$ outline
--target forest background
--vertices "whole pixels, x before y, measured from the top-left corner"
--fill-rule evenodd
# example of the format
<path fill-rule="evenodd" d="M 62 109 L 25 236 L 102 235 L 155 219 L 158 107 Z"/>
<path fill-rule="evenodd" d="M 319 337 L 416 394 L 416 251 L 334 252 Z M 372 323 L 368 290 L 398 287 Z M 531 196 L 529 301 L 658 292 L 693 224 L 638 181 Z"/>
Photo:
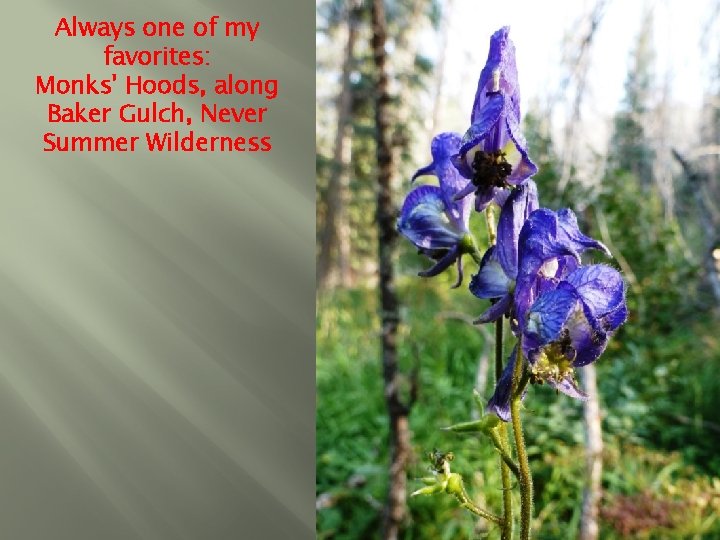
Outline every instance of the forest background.
<path fill-rule="evenodd" d="M 526 404 L 526 429 L 536 489 L 536 538 L 720 538 L 720 253 L 720 4 L 717 0 L 621 2 L 615 0 L 530 2 L 507 1 L 501 10 L 481 10 L 480 3 L 468 0 L 317 0 L 317 529 L 319 538 L 494 538 L 498 533 L 460 508 L 450 497 L 404 498 L 427 473 L 427 453 L 437 448 L 456 454 L 453 469 L 464 474 L 471 496 L 485 507 L 501 506 L 496 454 L 485 440 L 446 433 L 439 429 L 478 414 L 473 388 L 486 400 L 492 392 L 490 332 L 469 322 L 487 307 L 464 290 L 450 290 L 455 275 L 423 280 L 416 273 L 429 265 L 409 244 L 382 233 L 383 211 L 393 220 L 415 170 L 430 162 L 429 141 L 438 131 L 464 131 L 491 33 L 508 23 L 517 49 L 525 133 L 536 165 L 542 207 L 574 209 L 585 232 L 605 242 L 628 283 L 629 318 L 596 366 L 584 368 L 583 381 L 592 398 L 586 405 L 543 388 L 533 388 Z M 396 352 L 388 360 L 379 292 L 388 273 L 397 299 Z"/>

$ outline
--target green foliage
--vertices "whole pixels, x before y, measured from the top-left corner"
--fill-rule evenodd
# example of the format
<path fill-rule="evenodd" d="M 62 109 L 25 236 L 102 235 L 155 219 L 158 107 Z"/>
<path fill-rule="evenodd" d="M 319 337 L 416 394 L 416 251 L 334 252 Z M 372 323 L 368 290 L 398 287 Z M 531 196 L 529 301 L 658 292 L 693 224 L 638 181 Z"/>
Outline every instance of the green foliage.
<path fill-rule="evenodd" d="M 720 472 L 714 456 L 718 435 L 704 424 L 695 422 L 719 407 L 709 357 L 718 358 L 718 338 L 697 340 L 696 336 L 710 336 L 709 323 L 658 339 L 652 347 L 639 331 L 628 332 L 598 363 L 601 397 L 605 414 L 604 500 L 603 539 L 628 538 L 621 532 L 630 526 L 634 537 L 680 539 L 702 534 L 705 539 L 720 534 L 720 524 L 716 519 Z M 379 538 L 382 505 L 387 487 L 387 420 L 383 401 L 378 339 L 375 291 L 337 291 L 320 301 L 317 322 L 317 451 L 318 537 L 344 539 Z M 434 448 L 454 452 L 453 471 L 463 474 L 469 494 L 478 505 L 498 513 L 502 507 L 497 455 L 486 438 L 445 432 L 438 429 L 469 419 L 475 406 L 471 393 L 483 344 L 482 335 L 470 325 L 448 317 L 448 312 L 479 313 L 485 305 L 460 291 L 449 291 L 453 275 L 437 281 L 411 277 L 399 289 L 405 302 L 399 352 L 403 373 L 410 374 L 419 361 L 420 394 L 410 416 L 414 454 L 408 474 L 410 492 L 423 486 L 419 479 L 429 475 L 426 454 Z M 536 539 L 576 538 L 582 499 L 584 458 L 581 404 L 544 387 L 532 387 L 526 400 L 525 424 L 536 491 Z M 409 499 L 410 516 L 404 538 L 498 538 L 498 532 L 459 507 L 451 496 L 422 496 Z M 629 521 L 631 512 L 649 501 L 659 504 L 667 513 L 645 522 Z M 674 413 L 689 416 L 691 423 L 671 419 Z"/>

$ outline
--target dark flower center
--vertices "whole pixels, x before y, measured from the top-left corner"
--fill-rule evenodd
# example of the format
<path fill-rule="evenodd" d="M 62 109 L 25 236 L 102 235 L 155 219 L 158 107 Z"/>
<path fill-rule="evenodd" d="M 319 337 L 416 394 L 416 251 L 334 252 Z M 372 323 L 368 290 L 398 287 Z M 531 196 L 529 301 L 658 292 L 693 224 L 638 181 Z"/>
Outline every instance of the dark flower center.
<path fill-rule="evenodd" d="M 507 187 L 506 179 L 512 172 L 512 165 L 506 161 L 505 152 L 499 151 L 492 152 L 476 151 L 472 165 L 474 173 L 472 183 L 479 188 L 500 187 Z"/>

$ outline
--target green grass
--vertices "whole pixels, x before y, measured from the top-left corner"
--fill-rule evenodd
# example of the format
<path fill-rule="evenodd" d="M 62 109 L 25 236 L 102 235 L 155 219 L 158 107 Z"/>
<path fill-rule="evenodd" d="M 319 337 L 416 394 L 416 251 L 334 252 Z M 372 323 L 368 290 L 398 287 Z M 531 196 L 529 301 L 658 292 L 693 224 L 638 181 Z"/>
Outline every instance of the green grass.
<path fill-rule="evenodd" d="M 720 483 L 715 452 L 720 436 L 706 426 L 719 402 L 715 369 L 718 364 L 718 344 L 712 338 L 710 323 L 652 340 L 638 333 L 624 332 L 598 365 L 602 398 L 606 414 L 602 538 L 720 538 Z M 318 538 L 377 539 L 387 479 L 387 419 L 383 400 L 375 290 L 336 291 L 318 302 L 317 328 L 317 494 L 324 505 L 317 513 Z M 444 316 L 449 312 L 480 314 L 484 305 L 460 291 L 449 291 L 448 283 L 414 279 L 398 289 L 404 303 L 399 343 L 399 363 L 406 374 L 419 364 L 420 395 L 410 415 L 414 454 L 408 473 L 410 490 L 420 487 L 419 478 L 428 474 L 425 455 L 434 448 L 454 452 L 453 471 L 463 473 L 469 493 L 479 505 L 499 513 L 502 505 L 496 454 L 487 440 L 447 433 L 438 428 L 469 419 L 475 406 L 471 395 L 484 336 L 475 327 Z M 580 516 L 584 459 L 582 441 L 581 404 L 543 388 L 532 388 L 526 401 L 525 423 L 536 490 L 536 538 L 575 538 Z M 489 531 L 447 496 L 410 498 L 410 515 L 404 538 L 431 539 L 498 538 L 496 530 Z M 645 522 L 631 519 L 640 512 L 648 516 Z M 659 507 L 658 515 L 646 510 Z"/>

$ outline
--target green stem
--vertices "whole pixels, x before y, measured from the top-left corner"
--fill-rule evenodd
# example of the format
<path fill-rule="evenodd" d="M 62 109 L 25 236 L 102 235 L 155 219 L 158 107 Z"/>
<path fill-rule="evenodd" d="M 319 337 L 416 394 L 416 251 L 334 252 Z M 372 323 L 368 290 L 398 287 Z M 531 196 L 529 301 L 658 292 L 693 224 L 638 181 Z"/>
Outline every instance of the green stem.
<path fill-rule="evenodd" d="M 500 453 L 501 478 L 503 494 L 503 519 L 501 533 L 501 540 L 511 540 L 512 536 L 513 520 L 512 498 L 511 485 L 510 468 L 507 462 L 512 462 L 509 453 L 508 436 L 507 429 L 504 422 L 500 422 L 498 439 L 495 443 Z M 502 317 L 496 321 L 495 328 L 495 369 L 496 381 L 499 381 L 503 368 L 503 324 L 504 320 Z"/>
<path fill-rule="evenodd" d="M 520 473 L 519 481 L 521 494 L 521 518 L 520 522 L 521 530 L 521 540 L 529 540 L 531 535 L 531 525 L 533 497 L 533 485 L 523 433 L 520 412 L 521 401 L 523 389 L 522 385 L 523 379 L 527 379 L 523 375 L 524 360 L 522 354 L 522 344 L 520 339 L 517 346 L 517 356 L 513 376 L 511 408 L 511 416 Z"/>
<path fill-rule="evenodd" d="M 468 495 L 462 483 L 455 484 L 456 488 L 452 490 L 452 492 L 460 504 L 474 514 L 490 521 L 494 523 L 502 525 L 502 518 L 475 505 Z"/>
<path fill-rule="evenodd" d="M 501 517 L 491 513 L 478 507 L 469 501 L 460 503 L 462 507 L 467 509 L 474 514 L 487 520 L 497 524 L 501 524 Z"/>
<path fill-rule="evenodd" d="M 485 213 L 487 226 L 488 238 L 488 245 L 494 245 L 496 241 L 496 236 L 495 213 L 494 208 L 492 204 L 486 208 Z"/>
<path fill-rule="evenodd" d="M 507 433 L 506 424 L 504 423 L 497 426 L 497 428 L 490 431 L 490 436 L 501 458 L 505 464 L 510 470 L 516 478 L 519 478 L 520 472 L 517 464 L 513 460 L 509 453 L 507 445 L 505 442 L 507 439 Z"/>
<path fill-rule="evenodd" d="M 496 321 L 495 326 L 495 377 L 496 383 L 500 379 L 503 369 L 503 317 L 502 317 Z"/>

